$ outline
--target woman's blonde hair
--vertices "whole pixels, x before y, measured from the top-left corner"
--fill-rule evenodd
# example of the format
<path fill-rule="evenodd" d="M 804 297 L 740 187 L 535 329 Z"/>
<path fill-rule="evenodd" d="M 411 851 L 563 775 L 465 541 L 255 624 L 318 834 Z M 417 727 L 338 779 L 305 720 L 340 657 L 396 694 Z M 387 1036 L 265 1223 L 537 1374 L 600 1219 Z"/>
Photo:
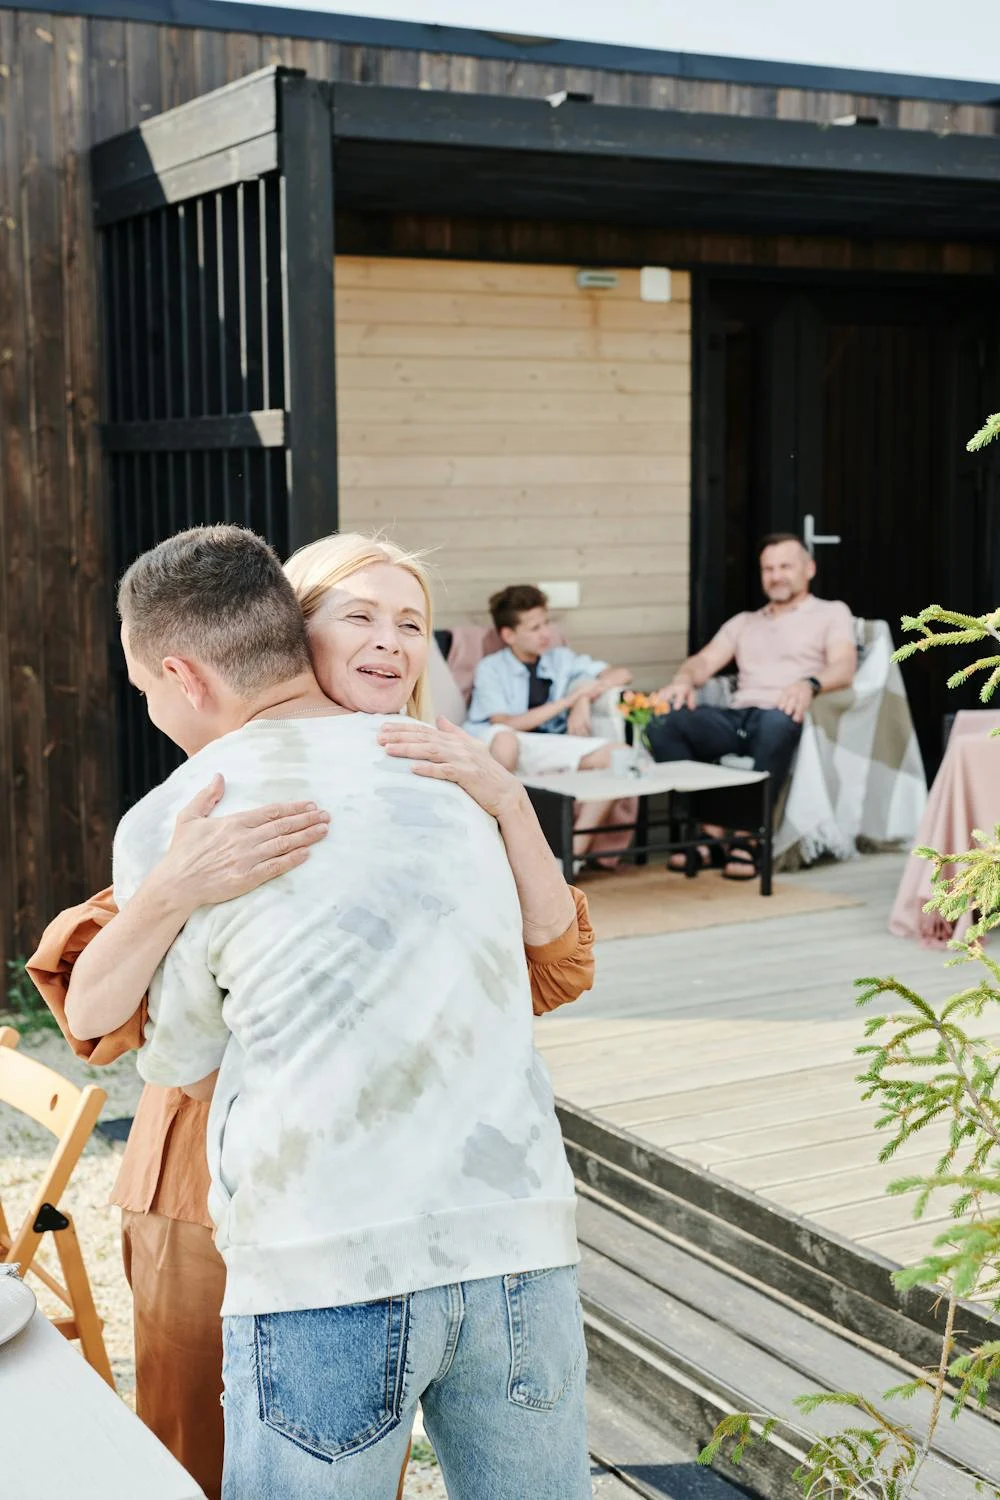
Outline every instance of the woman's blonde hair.
<path fill-rule="evenodd" d="M 368 536 L 358 533 L 336 533 L 300 548 L 284 563 L 284 570 L 296 593 L 307 625 L 320 608 L 331 590 L 359 571 L 376 565 L 387 564 L 405 569 L 419 584 L 425 598 L 428 636 L 432 628 L 432 605 L 428 575 L 421 554 L 407 551 L 381 535 Z M 412 691 L 406 710 L 412 716 L 432 723 L 433 713 L 427 666 L 425 666 Z"/>

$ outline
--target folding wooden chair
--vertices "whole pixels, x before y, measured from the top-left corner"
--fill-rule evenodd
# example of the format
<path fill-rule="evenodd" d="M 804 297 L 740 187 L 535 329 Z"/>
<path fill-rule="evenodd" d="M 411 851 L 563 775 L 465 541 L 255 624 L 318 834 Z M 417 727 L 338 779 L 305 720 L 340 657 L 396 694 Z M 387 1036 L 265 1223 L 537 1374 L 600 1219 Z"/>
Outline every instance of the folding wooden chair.
<path fill-rule="evenodd" d="M 23 1277 L 29 1270 L 69 1308 L 69 1316 L 51 1320 L 67 1339 L 79 1339 L 85 1359 L 114 1390 L 114 1381 L 102 1334 L 102 1320 L 98 1317 L 72 1217 L 59 1208 L 60 1199 L 106 1100 L 105 1091 L 92 1085 L 79 1090 L 55 1071 L 14 1051 L 21 1039 L 16 1029 L 0 1026 L 0 1100 L 33 1119 L 56 1136 L 58 1142 L 33 1201 L 19 1229 L 12 1236 L 0 1202 L 0 1263 L 19 1263 Z M 47 1233 L 54 1241 L 65 1283 L 61 1284 L 43 1266 L 34 1263 L 36 1254 Z"/>

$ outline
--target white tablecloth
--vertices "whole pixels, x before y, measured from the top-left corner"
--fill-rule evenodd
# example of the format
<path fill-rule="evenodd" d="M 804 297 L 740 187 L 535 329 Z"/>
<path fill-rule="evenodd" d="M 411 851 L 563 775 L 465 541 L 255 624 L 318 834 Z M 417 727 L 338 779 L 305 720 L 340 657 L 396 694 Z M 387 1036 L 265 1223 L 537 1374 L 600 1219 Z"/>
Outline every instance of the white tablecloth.
<path fill-rule="evenodd" d="M 202 1500 L 204 1492 L 139 1420 L 42 1314 L 38 1312 L 18 1336 L 0 1346 L 0 1492 L 5 1500 L 38 1500 L 61 1494 L 79 1500 Z"/>
<path fill-rule="evenodd" d="M 927 806 L 914 843 L 944 853 L 961 853 L 970 849 L 975 828 L 990 833 L 1000 820 L 1000 743 L 990 735 L 1000 729 L 1000 712 L 977 710 L 957 713 L 942 763 L 933 784 Z M 922 910 L 932 894 L 933 864 L 912 854 L 904 868 L 888 925 L 894 934 L 919 940 L 926 946 L 944 946 L 952 936 L 961 938 L 971 923 L 971 914 L 966 914 L 953 930 L 939 915 Z"/>

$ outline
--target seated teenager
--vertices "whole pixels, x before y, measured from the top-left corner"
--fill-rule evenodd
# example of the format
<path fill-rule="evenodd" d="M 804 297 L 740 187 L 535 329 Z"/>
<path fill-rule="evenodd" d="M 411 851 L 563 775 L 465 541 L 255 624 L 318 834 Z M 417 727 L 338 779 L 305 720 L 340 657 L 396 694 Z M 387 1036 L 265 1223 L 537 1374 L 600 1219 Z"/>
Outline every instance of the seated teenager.
<path fill-rule="evenodd" d="M 126 660 L 152 716 L 192 757 L 124 818 L 115 841 L 115 896 L 127 902 L 167 844 L 175 814 L 210 768 L 223 774 L 234 807 L 301 787 L 330 812 L 332 834 L 281 880 L 190 918 L 153 981 L 140 1071 L 150 1081 L 208 1093 L 220 1063 L 207 1139 L 218 1244 L 228 1267 L 224 1312 L 226 1496 L 384 1497 L 393 1493 L 418 1398 L 453 1500 L 545 1492 L 574 1500 L 590 1493 L 583 1401 L 585 1356 L 575 1281 L 574 1195 L 545 1070 L 533 1050 L 522 907 L 532 903 L 555 923 L 559 897 L 540 849 L 518 892 L 495 822 L 444 775 L 416 775 L 380 747 L 380 718 L 341 713 L 319 689 L 277 574 L 234 528 L 173 539 L 132 565 L 119 592 Z M 366 655 L 360 644 L 368 594 L 333 589 L 314 621 L 349 640 L 347 671 L 385 682 L 419 674 L 429 623 L 421 587 L 401 569 L 392 634 Z"/>
<path fill-rule="evenodd" d="M 761 589 L 769 601 L 762 609 L 733 616 L 701 651 L 686 660 L 659 694 L 671 705 L 671 711 L 650 721 L 647 739 L 656 761 L 691 760 L 714 762 L 728 754 L 751 756 L 756 770 L 770 772 L 776 796 L 788 775 L 808 708 L 818 695 L 850 686 L 858 664 L 853 619 L 846 603 L 819 599 L 809 591 L 817 565 L 798 537 L 783 533 L 766 537 L 760 548 Z M 737 689 L 728 708 L 696 704 L 695 691 L 735 660 L 738 673 Z M 752 879 L 756 872 L 755 851 L 743 835 L 729 847 L 725 873 L 731 879 Z M 674 868 L 683 867 L 683 857 L 670 861 Z M 705 827 L 716 838 L 722 830 Z"/>
<path fill-rule="evenodd" d="M 610 764 L 611 748 L 607 741 L 592 736 L 591 711 L 593 703 L 608 691 L 629 684 L 632 674 L 562 646 L 551 646 L 547 596 L 533 585 L 513 585 L 490 597 L 489 610 L 504 649 L 483 658 L 477 668 L 465 729 L 488 743 L 491 754 L 510 770 L 533 776 L 552 771 L 602 768 Z"/>
<path fill-rule="evenodd" d="M 225 1268 L 212 1243 L 204 1141 L 208 1106 L 175 1090 L 146 1086 L 129 1139 L 112 1200 L 123 1209 L 123 1251 L 134 1296 L 137 1411 L 211 1497 L 220 1493 L 222 1466 L 222 1356 L 220 1314 Z M 173 846 L 119 917 L 108 891 L 50 923 L 29 968 L 77 1053 L 100 1065 L 141 1044 L 145 988 L 173 938 L 198 906 L 232 899 L 296 863 L 326 830 L 328 815 L 304 804 L 208 818 L 223 793 L 218 776 L 179 818 Z M 537 849 L 524 840 L 519 813 L 524 791 L 477 744 L 450 728 L 443 733 L 410 719 L 405 753 L 416 756 L 421 773 L 453 779 L 495 815 L 520 887 L 537 865 Z M 583 893 L 572 892 L 576 912 L 567 924 L 538 922 L 529 897 L 524 904 L 526 954 L 536 1015 L 575 998 L 593 982 L 592 934 Z M 348 634 L 318 625 L 309 645 L 348 707 L 363 710 L 384 687 L 347 668 L 356 649 Z M 362 537 L 341 535 L 324 542 L 327 588 L 351 588 L 373 565 L 403 560 L 398 550 Z M 386 709 L 420 708 L 427 693 L 421 680 L 412 687 L 400 676 Z M 373 635 L 395 628 L 384 603 L 366 600 L 379 617 L 368 625 L 367 647 L 375 654 Z M 88 1040 L 75 1040 L 65 1019 L 68 1007 L 75 1031 Z M 321 596 L 311 584 L 314 612 Z"/>

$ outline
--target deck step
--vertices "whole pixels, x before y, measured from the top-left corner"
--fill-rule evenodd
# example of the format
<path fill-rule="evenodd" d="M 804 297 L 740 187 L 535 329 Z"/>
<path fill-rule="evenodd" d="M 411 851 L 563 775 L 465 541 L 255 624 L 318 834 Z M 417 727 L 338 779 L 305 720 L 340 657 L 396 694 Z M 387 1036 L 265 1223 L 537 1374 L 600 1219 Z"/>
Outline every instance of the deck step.
<path fill-rule="evenodd" d="M 636 1490 L 622 1481 L 614 1472 L 602 1467 L 592 1469 L 592 1494 L 595 1500 L 635 1500 Z"/>
<path fill-rule="evenodd" d="M 892 1263 L 719 1177 L 634 1137 L 586 1112 L 560 1103 L 559 1111 L 569 1158 L 579 1184 L 670 1239 L 778 1293 L 785 1300 L 814 1313 L 860 1343 L 886 1351 L 903 1366 L 924 1368 L 937 1365 L 946 1312 L 940 1297 L 927 1287 L 900 1292 L 892 1281 Z M 964 1304 L 959 1309 L 959 1349 L 967 1350 L 995 1338 L 996 1328 L 980 1308 Z"/>
<path fill-rule="evenodd" d="M 588 1384 L 588 1411 L 591 1452 L 600 1470 L 592 1491 L 599 1500 L 635 1500 L 636 1495 L 652 1500 L 741 1500 L 748 1492 L 694 1461 L 690 1445 L 682 1445 L 665 1437 L 663 1428 L 640 1417 L 614 1394 L 592 1378 Z"/>
<path fill-rule="evenodd" d="M 580 1282 L 590 1351 L 592 1398 L 627 1422 L 616 1451 L 600 1451 L 598 1419 L 592 1415 L 594 1456 L 620 1474 L 640 1494 L 692 1497 L 749 1494 L 768 1500 L 800 1500 L 792 1475 L 807 1445 L 794 1399 L 818 1391 L 858 1391 L 882 1404 L 895 1419 L 920 1433 L 931 1402 L 923 1393 L 905 1404 L 881 1402 L 882 1393 L 915 1373 L 899 1357 L 842 1331 L 829 1319 L 689 1245 L 583 1185 L 579 1204 Z M 967 1411 L 957 1423 L 943 1422 L 916 1494 L 923 1500 L 975 1500 L 977 1479 L 988 1481 L 998 1469 L 1000 1427 L 990 1416 Z M 767 1447 L 752 1448 L 738 1470 L 722 1459 L 711 1476 L 693 1463 L 720 1418 L 736 1409 L 775 1416 L 782 1423 Z M 808 1419 L 809 1430 L 833 1432 L 844 1424 L 840 1413 L 820 1410 Z M 726 1489 L 692 1488 L 716 1478 Z"/>
<path fill-rule="evenodd" d="M 801 1369 L 745 1338 L 727 1323 L 724 1304 L 711 1314 L 699 1311 L 586 1246 L 586 1230 L 580 1276 L 591 1358 L 591 1377 L 597 1388 L 612 1392 L 655 1430 L 665 1430 L 693 1459 L 723 1416 L 737 1409 L 779 1417 L 783 1424 L 769 1447 L 752 1449 L 738 1472 L 723 1461 L 717 1470 L 724 1476 L 737 1473 L 753 1494 L 769 1500 L 797 1500 L 800 1494 L 791 1477 L 808 1443 L 791 1425 L 801 1423 L 794 1405 L 795 1397 L 824 1390 L 857 1388 L 857 1384 L 805 1376 Z M 981 1491 L 951 1461 L 970 1468 L 983 1481 L 995 1470 L 1000 1445 L 995 1425 L 968 1412 L 959 1424 L 945 1423 L 939 1434 L 940 1447 L 917 1492 L 925 1500 L 972 1500 Z M 833 1432 L 843 1423 L 835 1411 L 819 1411 L 808 1419 L 811 1430 Z M 890 1409 L 899 1420 L 919 1424 L 922 1397 Z M 803 1323 L 801 1364 L 808 1360 L 814 1326 Z M 878 1395 L 898 1378 L 891 1369 L 868 1394 Z M 841 1374 L 854 1350 L 846 1341 L 839 1362 Z M 830 1352 L 823 1348 L 816 1360 L 820 1365 Z"/>
<path fill-rule="evenodd" d="M 678 1475 L 693 1484 L 697 1475 L 711 1476 L 717 1487 L 705 1493 L 714 1496 L 750 1495 L 759 1500 L 802 1500 L 789 1479 L 798 1457 L 794 1452 L 787 1462 L 776 1452 L 777 1442 L 752 1450 L 738 1469 L 721 1457 L 710 1471 L 696 1464 L 697 1456 L 718 1421 L 733 1408 L 691 1367 L 667 1349 L 657 1353 L 648 1339 L 642 1339 L 590 1299 L 582 1282 L 589 1358 L 589 1380 L 592 1394 L 606 1397 L 618 1411 L 628 1411 L 632 1419 L 631 1437 L 645 1430 L 646 1442 L 634 1447 L 627 1440 L 608 1452 L 607 1463 L 617 1450 L 624 1456 L 614 1461 L 617 1469 L 629 1482 L 647 1485 L 640 1493 L 662 1494 L 652 1486 L 653 1476 Z M 661 1459 L 656 1453 L 660 1434 L 670 1433 L 670 1447 L 680 1451 L 680 1459 Z M 595 1446 L 592 1451 L 599 1457 L 605 1457 Z"/>

